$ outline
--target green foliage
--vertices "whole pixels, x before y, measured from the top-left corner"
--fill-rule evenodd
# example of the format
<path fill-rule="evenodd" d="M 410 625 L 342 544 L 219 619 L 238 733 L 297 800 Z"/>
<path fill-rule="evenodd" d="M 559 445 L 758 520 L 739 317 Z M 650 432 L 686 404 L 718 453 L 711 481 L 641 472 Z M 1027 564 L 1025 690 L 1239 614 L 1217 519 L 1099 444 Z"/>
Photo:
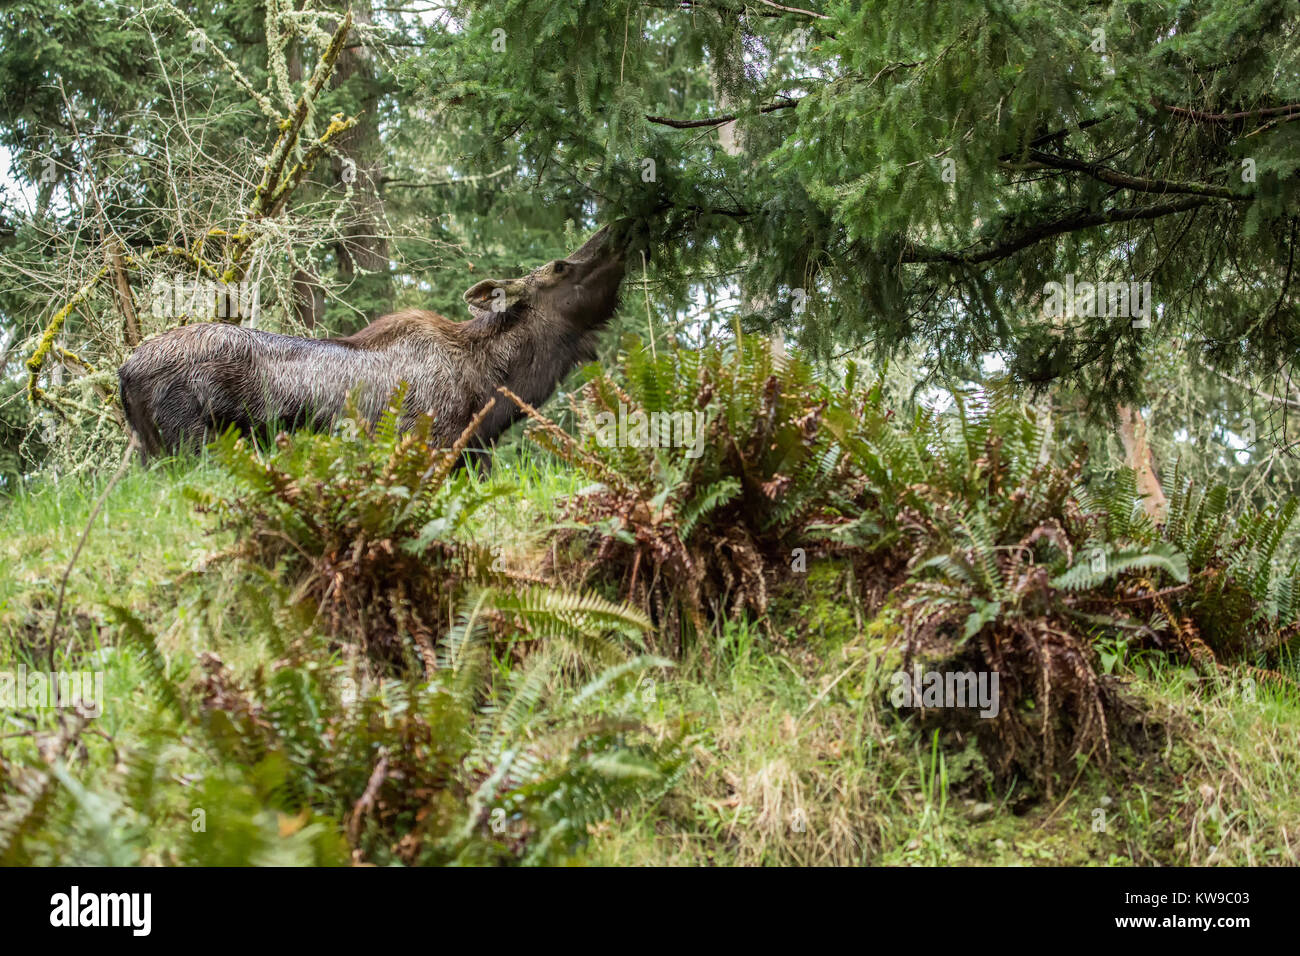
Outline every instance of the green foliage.
<path fill-rule="evenodd" d="M 36 740 L 7 743 L 0 765 L 0 852 L 6 862 L 134 864 L 556 864 L 616 850 L 646 828 L 657 855 L 708 844 L 708 859 L 754 862 L 892 859 L 919 834 L 936 859 L 967 794 L 983 801 L 992 782 L 1031 802 L 1077 776 L 1077 765 L 1142 755 L 1142 725 L 1167 718 L 1132 692 L 1134 676 L 1182 659 L 1215 675 L 1241 658 L 1212 640 L 1208 620 L 1217 599 L 1259 634 L 1287 626 L 1290 507 L 1259 513 L 1234 508 L 1227 492 L 1170 491 L 1170 518 L 1160 527 L 1146 517 L 1129 472 L 1106 479 L 1054 444 L 1040 411 L 980 393 L 958 394 L 950 409 L 899 416 L 879 381 L 863 385 L 856 369 L 832 386 L 755 335 L 736 348 L 655 356 L 641 350 L 575 395 L 576 439 L 541 418 L 530 433 L 574 466 L 531 459 L 519 474 L 488 479 L 449 470 L 455 455 L 423 447 L 418 419 L 404 435 L 396 402 L 371 435 L 352 420 L 329 435 L 302 434 L 260 451 L 227 436 L 201 473 L 210 508 L 235 532 L 238 562 L 204 561 L 183 587 L 169 580 L 98 624 L 103 660 L 127 688 L 95 726 L 70 720 Z M 401 654 L 367 656 L 376 615 L 337 631 L 309 591 L 325 549 L 344 549 L 363 532 L 407 544 L 423 561 L 403 567 L 408 594 L 427 588 L 448 602 L 430 654 L 406 636 Z M 679 660 L 688 677 L 654 688 L 669 664 L 645 648 L 679 650 L 668 605 L 691 596 L 668 587 L 646 607 L 644 587 L 667 540 L 714 575 L 724 598 L 738 540 L 749 540 L 768 606 L 701 602 L 697 635 L 707 655 Z M 960 708 L 894 711 L 887 687 L 901 657 L 929 669 L 1000 673 L 1000 715 L 981 721 Z M 511 514 L 562 527 L 538 550 L 553 556 L 545 576 L 442 560 L 470 544 L 485 562 L 497 518 Z M 599 414 L 622 410 L 703 411 L 706 441 L 675 448 L 601 442 Z M 122 487 L 142 500 L 171 480 L 164 470 L 133 472 Z M 546 583 L 603 571 L 604 596 L 566 592 Z M 790 839 L 789 807 L 807 807 L 818 843 Z M 536 472 L 575 496 L 548 514 Z M 335 568 L 338 589 L 374 566 L 355 560 Z M 1202 707 L 1216 707 L 1216 679 L 1196 690 Z M 698 712 L 714 731 L 696 748 Z M 69 607 L 87 606 L 74 578 Z M 898 787 L 920 794 L 920 817 Z M 524 495 L 492 495 L 527 480 Z M 353 480 L 348 497 L 324 486 Z M 790 558 L 803 548 L 808 574 Z"/>
<path fill-rule="evenodd" d="M 215 443 L 214 457 L 240 490 L 233 498 L 195 493 L 238 537 L 245 556 L 268 568 L 280 567 L 296 584 L 298 598 L 321 610 L 332 634 L 359 638 L 375 658 L 396 662 L 429 652 L 447 626 L 452 600 L 462 579 L 486 581 L 493 576 L 491 555 L 464 532 L 469 519 L 485 500 L 473 481 L 455 467 L 462 449 L 435 449 L 429 445 L 431 415 L 402 416 L 403 389 L 396 394 L 368 437 L 364 419 L 352 407 L 331 434 L 295 441 L 281 434 L 268 456 L 232 431 Z"/>
<path fill-rule="evenodd" d="M 869 344 L 882 353 L 914 346 L 950 375 L 979 377 L 982 359 L 997 352 L 1020 385 L 1070 384 L 1086 394 L 1098 418 L 1137 393 L 1150 357 L 1171 342 L 1224 370 L 1283 367 L 1297 351 L 1296 298 L 1292 277 L 1297 189 L 1296 128 L 1285 111 L 1295 98 L 1294 4 L 1275 2 L 1032 2 L 833 0 L 798 5 L 574 3 L 559 11 L 543 0 L 487 0 L 458 5 L 461 29 L 407 65 L 417 83 L 450 102 L 485 171 L 507 151 L 534 175 L 529 190 L 560 207 L 599 196 L 603 215 L 644 217 L 653 223 L 657 275 L 681 304 L 686 287 L 717 289 L 717 275 L 738 276 L 742 302 L 730 311 L 755 329 L 784 328 L 818 356 Z M 1155 320 L 1140 332 L 1124 316 L 1083 314 L 1057 323 L 1042 316 L 1044 286 L 1069 274 L 1087 282 L 1151 281 Z M 509 147 L 498 142 L 502 128 L 517 133 Z M 654 178 L 641 176 L 646 159 L 655 162 Z"/>
<path fill-rule="evenodd" d="M 1236 517 L 1229 513 L 1229 492 L 1223 484 L 1201 492 L 1175 472 L 1169 496 L 1170 508 L 1163 536 L 1186 552 L 1194 576 L 1188 592 L 1177 596 L 1177 608 L 1193 622 L 1201 638 L 1217 653 L 1263 666 L 1273 665 L 1286 655 L 1300 630 L 1300 610 L 1296 598 L 1300 575 L 1290 533 L 1296 516 L 1297 502 L 1294 498 L 1260 510 L 1244 509 Z"/>
<path fill-rule="evenodd" d="M 818 381 L 805 361 L 783 354 L 765 338 L 750 336 L 736 345 L 656 353 L 636 340 L 630 340 L 623 375 L 593 373 L 573 407 L 581 440 L 570 439 L 553 426 L 532 429 L 529 436 L 603 484 L 575 501 L 569 517 L 589 530 L 596 568 L 605 579 L 622 582 L 655 619 L 662 634 L 683 641 L 681 611 L 698 632 L 707 613 L 736 615 L 747 609 L 760 614 L 766 609 L 769 570 L 787 559 L 791 543 L 813 513 L 821 513 L 840 498 L 844 452 L 825 422 L 832 407 L 848 415 L 842 396 Z"/>
<path fill-rule="evenodd" d="M 39 430 L 34 427 L 34 416 L 32 410 L 23 399 L 21 384 L 16 380 L 10 380 L 0 385 L 0 494 L 12 493 L 24 476 L 35 470 L 44 457 L 46 445 Z"/>
<path fill-rule="evenodd" d="M 417 417 L 403 433 L 400 393 L 370 434 L 351 416 L 331 435 L 281 436 L 265 454 L 231 434 L 216 443 L 212 460 L 225 474 L 216 491 L 197 497 L 237 534 L 234 603 L 246 634 L 269 655 L 253 669 L 230 664 L 212 648 L 196 655 L 171 653 L 139 615 L 124 607 L 109 606 L 112 661 L 137 673 L 132 692 L 140 697 L 129 742 L 111 737 L 113 760 L 93 774 L 86 720 L 74 719 L 41 749 L 21 750 L 0 761 L 0 857 L 7 862 L 218 865 L 553 864 L 572 858 L 607 821 L 654 802 L 671 788 L 687 767 L 687 724 L 650 728 L 655 680 L 671 662 L 642 652 L 650 622 L 632 607 L 531 582 L 522 586 L 480 546 L 466 544 L 468 516 L 491 498 L 470 474 L 452 473 L 460 450 L 427 447 L 427 420 Z M 399 572 L 403 596 L 447 602 L 443 627 L 400 653 L 376 654 L 390 635 L 373 599 L 340 630 L 315 589 L 325 561 L 331 590 L 354 595 Z M 381 559 L 355 544 L 363 538 L 380 544 Z M 398 572 L 383 560 L 410 555 Z M 238 642 L 222 653 L 243 656 Z"/>
<path fill-rule="evenodd" d="M 861 513 L 843 526 L 824 529 L 834 541 L 856 545 L 864 530 L 896 534 L 908 568 L 907 579 L 888 599 L 902 614 L 905 657 L 1001 674 L 1002 709 L 997 719 L 966 728 L 979 734 L 995 766 L 1049 781 L 1058 761 L 1094 751 L 1107 758 L 1127 707 L 1099 668 L 1098 646 L 1109 639 L 1170 650 L 1199 667 L 1214 667 L 1217 656 L 1249 665 L 1278 662 L 1279 634 L 1293 627 L 1293 571 L 1273 564 L 1295 512 L 1294 502 L 1258 514 L 1245 508 L 1232 533 L 1223 488 L 1196 497 L 1186 488 L 1174 492 L 1166 524 L 1158 527 L 1143 508 L 1130 470 L 1081 482 L 1084 458 L 1062 454 L 1036 412 L 1004 399 L 957 395 L 949 414 L 922 416 L 890 438 L 878 427 L 859 428 L 845 443 L 873 482 Z"/>
<path fill-rule="evenodd" d="M 738 347 L 659 354 L 633 346 L 621 375 L 594 374 L 574 408 L 582 440 L 569 439 L 544 420 L 527 434 L 600 483 L 576 499 L 566 518 L 584 531 L 579 565 L 649 611 L 664 639 L 678 637 L 679 608 L 700 634 L 725 611 L 763 616 L 772 586 L 792 586 L 803 561 L 835 556 L 851 561 L 868 614 L 894 615 L 900 624 L 904 659 L 1001 674 L 1003 705 L 998 717 L 960 728 L 978 736 L 996 770 L 1046 781 L 1071 758 L 1094 751 L 1106 760 L 1127 712 L 1116 685 L 1104 675 L 1097 647 L 1114 639 L 1171 650 L 1199 666 L 1242 658 L 1244 634 L 1269 632 L 1251 646 L 1266 656 L 1279 650 L 1278 632 L 1291 624 L 1292 579 L 1272 568 L 1296 508 L 1242 514 L 1236 536 L 1223 532 L 1226 494 L 1214 491 L 1198 506 L 1176 497 L 1164 529 L 1146 516 L 1131 471 L 1083 480 L 1084 454 L 1063 452 L 1041 414 L 1007 397 L 957 393 L 948 412 L 923 411 L 901 422 L 887 405 L 880 381 L 864 389 L 852 368 L 841 389 L 820 383 L 798 358 L 778 356 L 770 342 L 748 335 Z M 706 435 L 695 458 L 655 435 L 655 414 L 702 412 Z"/>
<path fill-rule="evenodd" d="M 469 864 L 556 863 L 581 850 L 595 825 L 663 794 L 684 767 L 683 735 L 655 738 L 639 720 L 644 707 L 636 686 L 669 662 L 646 656 L 622 658 L 567 694 L 546 646 L 504 674 L 487 666 L 491 633 L 462 614 L 460 632 L 428 679 L 376 680 L 346 668 L 273 582 L 263 581 L 256 590 L 271 594 L 265 625 L 279 658 L 243 682 L 212 652 L 202 654 L 201 673 L 188 681 L 151 668 L 150 694 L 180 721 L 149 728 L 138 751 L 125 754 L 131 768 L 124 789 L 106 790 L 57 765 L 50 775 L 22 769 L 26 780 L 3 823 L 5 859 L 68 863 L 89 852 L 116 864 L 138 863 L 150 829 L 171 828 L 178 862 L 193 865 Z M 515 615 L 534 637 L 546 630 L 546 616 L 489 596 L 475 605 L 480 622 L 494 615 Z M 149 658 L 159 658 L 156 640 L 133 615 L 119 611 L 123 634 Z M 634 621 L 611 608 L 572 629 L 593 641 L 612 619 Z M 198 769 L 181 795 L 165 767 L 187 766 Z"/>
<path fill-rule="evenodd" d="M 941 826 L 957 806 L 947 792 L 974 766 L 1045 782 L 1117 746 L 1132 717 L 1165 719 L 1110 679 L 1187 660 L 1201 678 L 1179 713 L 1209 714 L 1220 673 L 1249 665 L 1287 669 L 1300 629 L 1288 423 L 1295 399 L 1285 368 L 1298 350 L 1293 261 L 1297 233 L 1294 2 L 975 3 L 814 0 L 798 4 L 473 1 L 423 13 L 361 5 L 355 43 L 309 116 L 364 115 L 255 245 L 269 328 L 340 331 L 397 303 L 462 315 L 468 284 L 557 256 L 587 227 L 627 214 L 652 236 L 647 273 L 633 257 L 624 298 L 647 305 L 650 347 L 629 346 L 619 369 L 593 375 L 574 403 L 577 439 L 544 422 L 529 434 L 570 466 L 547 459 L 548 493 L 458 471 L 456 453 L 427 447 L 428 422 L 392 407 L 371 436 L 354 418 L 334 433 L 256 447 L 227 435 L 214 450 L 218 486 L 196 494 L 237 545 L 209 560 L 193 513 L 182 522 L 147 496 L 166 476 L 133 472 L 131 508 L 106 513 L 69 584 L 70 658 L 94 651 L 129 689 L 109 722 L 18 716 L 0 754 L 0 863 L 561 863 L 614 820 L 622 826 L 686 773 L 682 731 L 643 689 L 694 638 L 708 655 L 696 697 L 717 722 L 709 781 L 646 831 L 686 819 L 694 860 L 945 860 Z M 25 0 L 0 12 L 0 132 L 18 189 L 0 199 L 0 246 L 11 282 L 0 289 L 0 334 L 11 373 L 50 310 L 104 264 L 109 236 L 132 256 L 163 242 L 222 256 L 273 130 L 215 54 L 231 56 L 258 96 L 289 100 L 344 4 L 179 6 L 208 37 L 201 51 L 171 6 Z M 0 483 L 7 494 L 45 461 L 88 470 L 122 440 L 104 397 L 128 345 L 114 286 L 107 283 L 67 318 L 68 416 L 52 449 L 14 380 L 0 390 Z M 1 652 L 16 661 L 45 655 L 52 592 L 83 517 L 66 480 L 60 493 L 21 499 L 21 514 L 47 508 L 45 525 L 8 545 L 14 569 L 0 584 Z M 996 723 L 945 725 L 880 713 L 879 684 L 848 679 L 832 642 L 804 638 L 824 623 L 842 643 L 851 669 L 894 657 L 1002 674 L 1004 706 Z M 810 363 L 867 346 L 914 363 L 916 399 L 936 381 L 985 382 L 995 354 L 1015 386 L 1055 389 L 1052 415 L 965 387 L 944 413 L 892 406 L 886 387 Z M 1061 448 L 1146 388 L 1157 462 L 1178 461 L 1165 523 L 1151 521 L 1119 456 Z M 1071 272 L 1081 280 L 1150 280 L 1159 309 L 1144 332 L 1118 317 L 1043 318 L 1040 290 Z M 1221 808 L 1172 799 L 1157 812 L 1188 817 L 1187 858 L 1236 841 L 1248 863 L 1280 820 L 1272 792 L 1223 826 Z M 704 416 L 697 447 L 599 440 L 619 412 Z M 500 491 L 542 541 L 547 577 L 509 567 L 494 550 Z M 1295 741 L 1230 712 L 1241 751 L 1269 750 L 1267 775 L 1286 777 Z M 820 837 L 794 845 L 782 808 L 807 799 Z M 157 330 L 143 273 L 134 288 L 145 335 Z M 793 357 L 754 334 L 777 326 L 803 347 Z M 1272 451 L 1242 436 L 1249 416 L 1280 437 Z M 549 582 L 598 582 L 601 594 L 562 590 Z M 129 558 L 115 541 L 158 537 Z M 925 807 L 914 824 L 899 787 Z M 546 515 L 582 478 L 595 482 Z M 1214 764 L 1222 780 L 1258 779 Z"/>

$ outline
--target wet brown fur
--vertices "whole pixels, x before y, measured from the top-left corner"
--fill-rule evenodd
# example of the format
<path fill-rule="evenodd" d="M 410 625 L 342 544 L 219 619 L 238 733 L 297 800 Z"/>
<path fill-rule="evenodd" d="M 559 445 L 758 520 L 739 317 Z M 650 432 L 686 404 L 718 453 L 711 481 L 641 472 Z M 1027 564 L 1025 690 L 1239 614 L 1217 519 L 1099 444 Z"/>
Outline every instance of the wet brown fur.
<path fill-rule="evenodd" d="M 362 412 L 373 421 L 401 382 L 407 383 L 406 423 L 423 411 L 435 414 L 434 439 L 449 446 L 503 384 L 532 404 L 542 404 L 570 369 L 595 357 L 596 335 L 614 313 L 623 270 L 624 243 L 604 229 L 570 256 L 547 264 L 520 279 L 481 281 L 464 294 L 473 318 L 460 323 L 430 311 L 407 310 L 384 316 L 352 335 L 331 339 L 306 339 L 221 323 L 184 326 L 156 336 L 139 347 L 119 372 L 122 401 L 129 423 L 139 437 L 145 457 L 199 445 L 232 425 L 246 433 L 269 427 L 326 426 L 343 410 L 347 396 L 357 390 Z M 501 398 L 476 433 L 476 445 L 487 446 L 518 417 L 518 409 Z"/>

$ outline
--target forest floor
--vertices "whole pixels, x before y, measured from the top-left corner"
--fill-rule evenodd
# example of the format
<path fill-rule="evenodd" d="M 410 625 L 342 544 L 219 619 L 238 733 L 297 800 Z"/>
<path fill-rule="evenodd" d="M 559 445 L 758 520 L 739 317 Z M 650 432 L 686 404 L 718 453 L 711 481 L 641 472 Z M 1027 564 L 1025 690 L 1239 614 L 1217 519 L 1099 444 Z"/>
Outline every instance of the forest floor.
<path fill-rule="evenodd" d="M 1300 749 L 1300 705 L 1263 687 L 1246 696 L 1233 686 L 1211 687 L 1191 670 L 1150 654 L 1114 660 L 1113 667 L 1148 716 L 1147 744 L 1137 748 L 1116 741 L 1109 761 L 1078 757 L 1074 779 L 1058 779 L 1050 795 L 1015 781 L 998 786 L 974 742 L 940 738 L 890 706 L 883 678 L 896 636 L 880 621 L 856 619 L 843 570 L 827 561 L 811 570 L 802 589 L 776 595 L 765 621 L 724 623 L 705 653 L 693 651 L 654 683 L 647 721 L 664 729 L 690 722 L 690 760 L 671 790 L 648 806 L 597 825 L 577 861 L 607 864 L 1019 864 L 1116 865 L 1294 864 L 1300 843 L 1300 791 L 1294 786 Z M 71 574 L 54 647 L 49 640 L 60 580 L 106 479 L 48 481 L 0 501 L 0 669 L 102 668 L 108 705 L 68 768 L 68 818 L 82 820 L 71 832 L 46 829 L 32 858 L 69 863 L 178 863 L 189 818 L 184 793 L 198 771 L 170 773 L 173 795 L 139 807 L 120 767 L 153 718 L 139 660 L 121 652 L 108 606 L 127 608 L 152 631 L 173 678 L 209 651 L 242 679 L 275 667 L 275 656 L 248 602 L 250 571 L 219 556 L 231 542 L 193 502 L 189 489 L 217 490 L 229 478 L 206 461 L 131 469 L 109 495 Z M 476 517 L 478 536 L 509 551 L 545 545 L 521 543 L 515 532 L 573 492 L 583 481 L 563 466 L 525 455 L 500 463 L 486 482 L 509 482 L 510 489 Z M 27 756 L 60 716 L 49 709 L 25 716 L 7 712 L 0 733 L 0 756 L 11 761 Z"/>

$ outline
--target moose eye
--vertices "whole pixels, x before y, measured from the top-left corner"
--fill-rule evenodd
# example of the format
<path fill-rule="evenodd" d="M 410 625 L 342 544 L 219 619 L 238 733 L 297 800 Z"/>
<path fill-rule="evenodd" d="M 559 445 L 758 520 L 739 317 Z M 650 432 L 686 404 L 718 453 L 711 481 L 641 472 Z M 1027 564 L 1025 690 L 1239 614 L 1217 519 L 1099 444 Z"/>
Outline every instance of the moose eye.
<path fill-rule="evenodd" d="M 565 271 L 566 265 L 562 260 L 557 260 L 552 264 L 553 273 L 557 275 L 561 274 Z"/>

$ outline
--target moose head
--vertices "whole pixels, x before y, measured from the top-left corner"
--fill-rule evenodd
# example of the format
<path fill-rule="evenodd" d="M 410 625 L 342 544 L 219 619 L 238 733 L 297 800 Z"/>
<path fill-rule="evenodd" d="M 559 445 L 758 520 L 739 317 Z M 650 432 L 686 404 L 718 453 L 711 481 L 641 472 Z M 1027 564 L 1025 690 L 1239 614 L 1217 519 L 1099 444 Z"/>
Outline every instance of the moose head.
<path fill-rule="evenodd" d="M 547 324 L 561 324 L 578 333 L 599 328 L 611 317 L 617 305 L 619 287 L 625 271 L 625 261 L 632 230 L 630 220 L 621 220 L 597 231 L 579 248 L 567 256 L 547 263 L 518 279 L 484 279 L 465 292 L 464 297 L 476 318 L 510 320 L 538 319 Z"/>

